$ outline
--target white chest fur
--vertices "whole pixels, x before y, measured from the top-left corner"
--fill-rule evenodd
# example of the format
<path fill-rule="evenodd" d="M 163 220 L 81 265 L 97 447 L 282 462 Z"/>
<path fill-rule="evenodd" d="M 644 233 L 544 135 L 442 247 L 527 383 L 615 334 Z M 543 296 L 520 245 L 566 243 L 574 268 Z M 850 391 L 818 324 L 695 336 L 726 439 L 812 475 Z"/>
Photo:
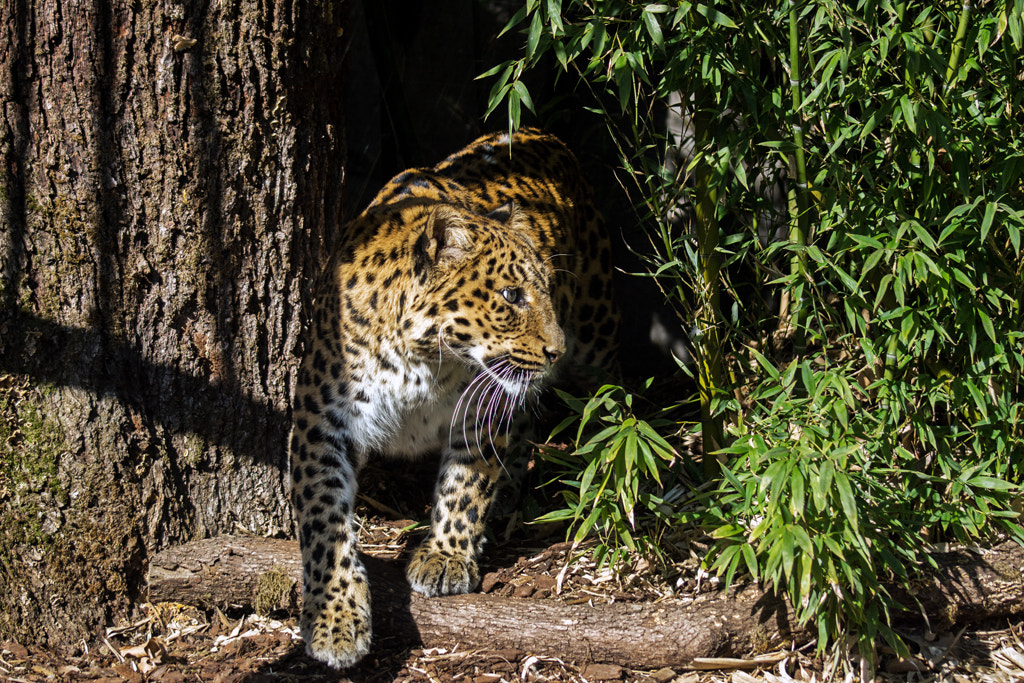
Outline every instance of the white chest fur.
<path fill-rule="evenodd" d="M 361 377 L 349 384 L 347 412 L 351 435 L 355 444 L 365 452 L 374 452 L 384 455 L 413 458 L 442 449 L 449 441 L 452 416 L 462 390 L 473 375 L 465 366 L 450 361 L 429 363 L 407 360 L 389 354 L 384 361 L 374 360 L 366 363 Z"/>

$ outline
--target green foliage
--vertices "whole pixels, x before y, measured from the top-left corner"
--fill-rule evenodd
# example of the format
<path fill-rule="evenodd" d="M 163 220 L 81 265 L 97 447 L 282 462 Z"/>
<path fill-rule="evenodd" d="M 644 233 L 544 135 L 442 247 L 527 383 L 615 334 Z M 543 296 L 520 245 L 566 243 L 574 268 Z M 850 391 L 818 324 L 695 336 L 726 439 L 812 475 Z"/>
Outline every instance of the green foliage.
<path fill-rule="evenodd" d="M 686 326 L 697 325 L 693 342 L 705 444 L 720 445 L 721 468 L 705 470 L 714 483 L 698 511 L 675 512 L 675 522 L 698 524 L 715 539 L 707 564 L 730 580 L 743 573 L 786 590 L 804 620 L 816 619 L 824 644 L 853 629 L 865 654 L 878 636 L 895 643 L 888 625 L 893 604 L 883 586 L 908 582 L 936 540 L 984 542 L 1004 533 L 1024 542 L 1018 514 L 1024 470 L 1024 261 L 1021 257 L 1024 200 L 1024 93 L 1019 76 L 1024 36 L 1024 0 L 999 0 L 979 6 L 921 0 L 631 3 L 624 0 L 528 0 L 509 24 L 526 30 L 524 56 L 493 69 L 492 112 L 505 101 L 510 127 L 519 126 L 523 106 L 543 112 L 520 79 L 547 56 L 576 80 L 615 143 L 649 242 L 640 254 Z M 574 483 L 560 517 L 576 521 L 576 535 L 595 528 L 609 547 L 657 547 L 656 537 L 638 538 L 643 516 L 665 524 L 666 502 L 643 505 L 641 491 L 654 489 L 666 470 L 648 467 L 636 447 L 627 468 L 626 444 L 644 442 L 625 394 L 607 387 L 595 399 L 603 409 L 577 402 L 579 456 L 561 459 Z"/>
<path fill-rule="evenodd" d="M 822 643 L 838 637 L 844 627 L 855 626 L 862 643 L 873 643 L 878 636 L 897 643 L 887 624 L 894 605 L 885 586 L 908 583 L 920 565 L 933 562 L 923 548 L 926 538 L 945 538 L 973 544 L 1000 529 L 1024 542 L 1024 535 L 1011 508 L 1019 488 L 1007 480 L 1002 457 L 989 456 L 979 461 L 971 452 L 967 432 L 946 440 L 945 447 L 922 452 L 912 432 L 892 433 L 893 424 L 879 418 L 881 412 L 858 409 L 867 401 L 860 386 L 850 382 L 851 366 L 814 367 L 814 361 L 795 359 L 780 371 L 759 356 L 766 379 L 755 390 L 744 433 L 734 428 L 735 442 L 724 451 L 730 455 L 719 486 L 708 495 L 700 512 L 680 515 L 682 519 L 707 525 L 716 540 L 710 565 L 729 582 L 738 571 L 786 589 L 802 622 L 816 618 Z"/>
<path fill-rule="evenodd" d="M 679 459 L 675 450 L 658 432 L 673 423 L 656 415 L 646 418 L 637 415 L 635 406 L 644 400 L 618 386 L 604 385 L 586 401 L 558 391 L 572 412 L 551 434 L 549 441 L 575 424 L 574 451 L 569 454 L 554 448 L 544 448 L 542 455 L 556 475 L 566 507 L 539 517 L 537 521 L 569 521 L 577 542 L 595 532 L 599 540 L 596 553 L 599 565 L 607 561 L 614 567 L 628 553 L 660 554 L 657 544 L 651 542 L 670 520 L 665 491 L 675 490 L 676 473 L 668 467 Z M 637 535 L 639 513 L 642 533 Z"/>

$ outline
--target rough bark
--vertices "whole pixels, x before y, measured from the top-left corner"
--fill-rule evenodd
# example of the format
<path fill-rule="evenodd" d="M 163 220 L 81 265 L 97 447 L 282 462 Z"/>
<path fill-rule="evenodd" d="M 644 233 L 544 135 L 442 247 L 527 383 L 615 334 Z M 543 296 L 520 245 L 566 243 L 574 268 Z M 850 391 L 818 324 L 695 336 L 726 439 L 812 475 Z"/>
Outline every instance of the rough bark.
<path fill-rule="evenodd" d="M 726 593 L 704 594 L 693 600 L 667 601 L 649 604 L 569 605 L 553 600 L 518 599 L 476 594 L 430 599 L 409 591 L 400 565 L 366 557 L 372 585 L 375 632 L 413 644 L 448 646 L 459 642 L 463 648 L 508 649 L 586 661 L 602 661 L 643 668 L 686 665 L 696 658 L 741 655 L 812 637 L 812 632 L 796 627 L 792 610 L 786 602 L 751 585 Z M 253 606 L 258 597 L 262 607 L 295 608 L 301 591 L 298 545 L 292 541 L 225 536 L 167 549 L 152 559 L 149 572 L 149 600 L 220 606 L 232 605 Z M 938 556 L 939 570 L 924 575 L 914 596 L 902 595 L 905 605 L 918 600 L 934 628 L 957 622 L 1024 613 L 1024 550 L 1015 544 L 1007 544 L 981 556 L 963 551 Z"/>
<path fill-rule="evenodd" d="M 553 600 L 531 600 L 476 594 L 429 598 L 411 591 L 405 579 L 403 565 L 363 555 L 371 580 L 375 637 L 386 636 L 390 643 L 420 644 L 426 647 L 460 645 L 465 648 L 520 651 L 586 661 L 609 662 L 636 667 L 679 666 L 699 657 L 739 654 L 809 635 L 807 631 L 792 628 L 785 603 L 750 586 L 724 594 L 706 594 L 692 601 L 669 601 L 649 604 L 569 605 Z M 296 608 L 301 591 L 301 569 L 297 542 L 247 537 L 219 537 L 163 550 L 150 561 L 148 598 L 153 602 L 172 601 L 205 606 L 228 606 Z"/>
<path fill-rule="evenodd" d="M 241 0 L 225 3 L 112 0 L 16 0 L 0 4 L 0 395 L 0 582 L 0 639 L 74 645 L 126 611 L 144 588 L 145 556 L 163 544 L 242 528 L 264 534 L 291 532 L 285 449 L 287 404 L 300 334 L 301 308 L 338 221 L 344 154 L 338 88 L 344 46 L 342 4 L 327 0 Z"/>

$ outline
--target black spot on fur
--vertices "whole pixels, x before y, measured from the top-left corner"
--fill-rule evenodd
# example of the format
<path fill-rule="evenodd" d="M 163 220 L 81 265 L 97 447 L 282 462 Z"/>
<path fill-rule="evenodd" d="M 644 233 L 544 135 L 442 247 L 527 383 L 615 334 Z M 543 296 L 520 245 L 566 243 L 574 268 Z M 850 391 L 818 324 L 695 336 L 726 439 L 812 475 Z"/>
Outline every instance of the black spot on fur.
<path fill-rule="evenodd" d="M 306 434 L 307 441 L 311 444 L 317 444 L 323 441 L 325 436 L 323 432 L 319 426 L 315 426 L 308 430 Z"/>

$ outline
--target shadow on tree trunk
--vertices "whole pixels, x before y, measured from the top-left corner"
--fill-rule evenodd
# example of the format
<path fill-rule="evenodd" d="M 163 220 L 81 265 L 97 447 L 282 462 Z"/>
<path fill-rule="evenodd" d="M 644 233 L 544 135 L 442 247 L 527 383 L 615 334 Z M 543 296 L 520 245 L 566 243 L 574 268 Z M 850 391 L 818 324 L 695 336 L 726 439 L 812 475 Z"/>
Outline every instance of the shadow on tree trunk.
<path fill-rule="evenodd" d="M 174 543 L 236 530 L 263 535 L 289 535 L 292 525 L 287 476 L 287 407 L 301 341 L 302 312 L 341 222 L 345 153 L 340 87 L 347 44 L 347 7 L 315 0 L 284 3 L 244 0 L 231 6 L 200 3 L 142 4 L 119 0 L 82 5 L 61 0 L 17 0 L 0 5 L 0 366 L 0 579 L 8 588 L 0 598 L 0 638 L 70 647 L 93 640 L 103 625 L 128 616 L 144 588 L 144 564 L 154 550 Z"/>
<path fill-rule="evenodd" d="M 283 441 L 280 450 L 253 449 L 253 434 L 242 429 L 232 429 L 230 423 L 267 425 L 270 432 L 282 434 L 289 428 L 287 414 L 267 400 L 247 396 L 232 384 L 212 381 L 208 376 L 187 374 L 172 366 L 151 363 L 125 344 L 107 339 L 96 329 L 73 328 L 21 313 L 7 323 L 14 333 L 7 332 L 9 346 L 43 344 L 48 347 L 45 362 L 25 363 L 14 354 L 0 355 L 0 372 L 21 375 L 40 385 L 60 384 L 78 389 L 98 397 L 108 396 L 159 423 L 174 426 L 175 431 L 191 433 L 207 442 L 241 455 L 249 455 L 254 461 L 276 467 L 287 467 Z M 103 347 L 105 357 L 113 360 L 91 372 L 54 378 L 53 367 L 67 367 L 62 351 L 72 355 L 76 350 Z M 166 394 L 148 394 L 138 389 L 138 378 L 157 377 L 165 389 L 173 389 Z M 189 396 L 187 401 L 167 400 L 168 396 Z"/>

